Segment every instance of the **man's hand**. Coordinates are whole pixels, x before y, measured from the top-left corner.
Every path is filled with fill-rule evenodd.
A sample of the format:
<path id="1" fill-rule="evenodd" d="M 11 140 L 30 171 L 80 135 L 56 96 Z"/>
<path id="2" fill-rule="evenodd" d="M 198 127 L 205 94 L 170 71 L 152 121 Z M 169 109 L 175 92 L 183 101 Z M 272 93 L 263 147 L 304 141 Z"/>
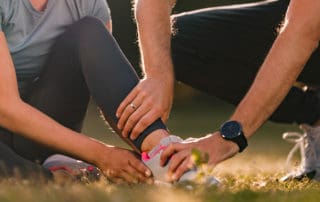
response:
<path id="1" fill-rule="evenodd" d="M 224 140 L 219 134 L 219 132 L 217 132 L 212 135 L 197 139 L 194 139 L 190 141 L 186 141 L 181 143 L 173 143 L 168 146 L 163 152 L 161 156 L 160 163 L 163 167 L 169 159 L 169 166 L 167 175 L 168 177 L 168 181 L 175 181 L 179 179 L 183 174 L 194 166 L 194 163 L 191 158 L 193 149 L 199 150 L 203 155 L 208 154 L 209 158 L 208 164 L 213 167 L 222 161 L 229 158 L 233 156 L 237 153 L 239 149 L 237 145 L 233 142 Z"/>
<path id="2" fill-rule="evenodd" d="M 139 135 L 142 132 L 157 119 L 161 118 L 165 123 L 169 115 L 172 104 L 173 96 L 173 85 L 164 79 L 156 78 L 145 78 L 137 85 L 123 101 L 120 105 L 117 111 L 117 115 L 119 118 L 118 124 L 118 128 L 122 130 L 122 135 L 127 138 L 129 135 L 132 140 L 136 139 Z"/>
<path id="3" fill-rule="evenodd" d="M 109 152 L 105 154 L 103 159 L 99 161 L 97 166 L 98 166 L 110 181 L 117 183 L 124 183 L 135 184 L 141 182 L 150 184 L 154 181 L 151 176 L 151 171 L 136 157 L 134 153 L 128 150 L 115 147 L 110 148 Z"/>

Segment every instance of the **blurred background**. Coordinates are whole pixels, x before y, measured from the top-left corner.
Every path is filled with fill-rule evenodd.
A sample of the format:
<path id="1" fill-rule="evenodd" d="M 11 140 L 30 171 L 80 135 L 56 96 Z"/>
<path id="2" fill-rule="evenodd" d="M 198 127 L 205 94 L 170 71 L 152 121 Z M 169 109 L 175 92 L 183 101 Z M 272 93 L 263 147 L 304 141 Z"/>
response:
<path id="1" fill-rule="evenodd" d="M 218 129 L 221 123 L 227 120 L 233 111 L 234 107 L 215 98 L 177 82 L 175 89 L 175 98 L 172 112 L 167 124 L 172 133 L 184 137 L 201 137 Z M 281 140 L 281 134 L 287 131 L 298 130 L 297 126 L 293 125 L 286 125 L 271 123 L 265 124 L 249 142 L 249 148 L 242 154 L 231 160 L 231 164 L 226 163 L 227 166 L 222 166 L 221 170 L 229 170 L 234 167 L 234 161 L 246 162 L 246 166 L 242 167 L 243 163 L 238 163 L 239 169 L 250 170 L 262 169 L 268 167 L 269 171 L 273 172 L 274 170 L 278 171 L 284 168 L 284 162 L 291 145 Z M 137 71 L 141 71 L 139 67 L 140 59 L 137 43 L 136 26 L 133 18 L 132 5 L 129 0 L 107 0 L 111 9 L 113 24 L 113 33 L 123 51 Z M 97 138 L 107 143 L 117 145 L 123 147 L 127 147 L 120 139 L 100 118 L 94 103 L 92 102 L 89 108 L 87 118 L 84 127 L 84 133 Z M 200 8 L 238 3 L 255 2 L 251 0 L 179 0 L 173 12 L 176 13 Z M 266 157 L 274 163 L 270 166 L 270 161 L 265 161 Z"/>

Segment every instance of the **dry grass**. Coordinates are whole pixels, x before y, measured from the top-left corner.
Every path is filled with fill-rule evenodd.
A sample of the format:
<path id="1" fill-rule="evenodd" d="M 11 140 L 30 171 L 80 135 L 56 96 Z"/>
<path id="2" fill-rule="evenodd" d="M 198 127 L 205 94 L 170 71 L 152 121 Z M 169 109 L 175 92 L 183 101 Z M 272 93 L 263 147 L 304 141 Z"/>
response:
<path id="1" fill-rule="evenodd" d="M 306 180 L 299 182 L 290 182 L 282 183 L 277 180 L 286 173 L 285 166 L 286 155 L 291 147 L 291 145 L 281 140 L 281 133 L 289 129 L 297 130 L 297 127 L 290 127 L 286 125 L 266 124 L 255 137 L 250 140 L 248 150 L 232 159 L 221 164 L 214 169 L 214 175 L 222 181 L 221 186 L 208 188 L 199 186 L 192 190 L 179 187 L 169 187 L 157 185 L 114 185 L 103 181 L 91 184 L 68 184 L 64 185 L 52 184 L 34 184 L 29 181 L 25 181 L 14 179 L 0 180 L 0 202 L 13 201 L 35 202 L 40 201 L 53 202 L 74 201 L 81 202 L 110 201 L 121 202 L 132 201 L 173 202 L 177 201 L 186 202 L 215 201 L 234 201 L 238 202 L 257 201 L 261 202 L 290 201 L 309 202 L 316 201 L 320 201 L 320 183 L 313 182 Z M 210 100 L 201 102 L 201 107 L 195 108 L 194 105 L 183 105 L 179 108 L 175 107 L 170 120 L 169 125 L 173 133 L 188 136 L 198 136 L 211 131 L 229 116 L 231 110 L 230 106 L 222 105 L 218 103 L 213 105 Z M 102 121 L 97 118 L 96 111 L 91 105 L 85 127 L 85 132 L 89 134 L 93 134 L 101 140 L 124 146 L 115 135 L 108 131 Z"/>

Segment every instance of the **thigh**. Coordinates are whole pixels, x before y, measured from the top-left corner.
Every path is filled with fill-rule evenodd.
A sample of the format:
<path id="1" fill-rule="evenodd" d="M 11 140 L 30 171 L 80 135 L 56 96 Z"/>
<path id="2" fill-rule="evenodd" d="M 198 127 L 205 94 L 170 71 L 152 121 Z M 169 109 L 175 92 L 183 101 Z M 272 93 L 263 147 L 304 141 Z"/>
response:
<path id="1" fill-rule="evenodd" d="M 267 1 L 259 3 L 211 8 L 184 13 L 173 17 L 175 33 L 172 40 L 172 52 L 176 75 L 177 79 L 199 89 L 207 92 L 235 104 L 241 100 L 250 86 L 257 72 L 273 42 L 277 34 L 277 30 L 285 14 L 288 2 L 285 0 Z"/>
<path id="2" fill-rule="evenodd" d="M 29 94 L 24 98 L 27 103 L 41 111 L 59 123 L 70 129 L 80 132 L 82 127 L 83 120 L 84 120 L 89 100 L 89 93 L 82 72 L 81 67 L 76 52 L 76 48 L 72 38 L 67 29 L 67 31 L 59 37 L 51 49 L 49 57 L 42 72 L 36 80 L 31 84 Z M 16 152 L 26 158 L 34 161 L 37 160 L 41 162 L 45 160 L 47 157 L 55 152 L 47 148 L 19 135 L 13 135 L 13 147 Z M 48 130 L 48 135 L 54 135 L 49 132 Z"/>

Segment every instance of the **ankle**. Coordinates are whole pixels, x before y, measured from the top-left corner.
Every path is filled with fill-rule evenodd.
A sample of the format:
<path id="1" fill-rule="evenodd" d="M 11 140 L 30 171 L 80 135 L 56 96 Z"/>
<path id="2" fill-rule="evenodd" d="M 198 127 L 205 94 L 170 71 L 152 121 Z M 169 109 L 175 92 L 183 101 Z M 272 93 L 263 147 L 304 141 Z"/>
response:
<path id="1" fill-rule="evenodd" d="M 168 131 L 163 129 L 158 129 L 160 130 L 156 130 L 151 133 L 146 137 L 141 146 L 141 150 L 144 151 L 149 151 L 153 148 L 158 144 L 159 144 L 161 140 L 169 135 Z"/>

